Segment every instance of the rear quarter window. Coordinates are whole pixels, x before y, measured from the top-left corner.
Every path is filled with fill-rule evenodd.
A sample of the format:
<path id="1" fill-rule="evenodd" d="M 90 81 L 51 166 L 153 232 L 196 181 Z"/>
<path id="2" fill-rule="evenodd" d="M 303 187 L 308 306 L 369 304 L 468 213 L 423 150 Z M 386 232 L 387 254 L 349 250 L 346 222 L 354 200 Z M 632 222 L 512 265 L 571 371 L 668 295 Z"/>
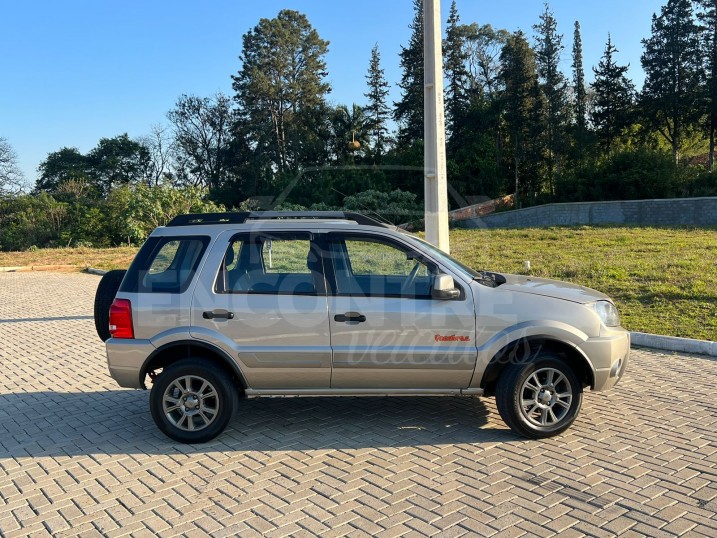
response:
<path id="1" fill-rule="evenodd" d="M 120 291 L 131 293 L 183 293 L 187 289 L 193 278 L 210 240 L 209 236 L 185 236 L 183 237 L 153 237 L 148 239 L 138 253 L 130 267 L 120 287 Z"/>

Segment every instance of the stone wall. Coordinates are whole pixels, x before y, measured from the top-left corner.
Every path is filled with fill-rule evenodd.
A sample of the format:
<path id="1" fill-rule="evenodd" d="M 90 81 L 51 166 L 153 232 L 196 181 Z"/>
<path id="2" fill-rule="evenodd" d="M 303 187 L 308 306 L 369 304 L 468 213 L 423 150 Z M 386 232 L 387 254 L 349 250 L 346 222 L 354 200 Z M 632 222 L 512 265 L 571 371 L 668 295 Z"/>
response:
<path id="1" fill-rule="evenodd" d="M 568 225 L 601 225 L 606 224 L 652 226 L 717 226 L 717 197 L 696 198 L 568 203 L 550 204 L 492 214 L 480 217 L 453 222 L 457 227 L 470 228 L 504 228 L 537 227 Z"/>

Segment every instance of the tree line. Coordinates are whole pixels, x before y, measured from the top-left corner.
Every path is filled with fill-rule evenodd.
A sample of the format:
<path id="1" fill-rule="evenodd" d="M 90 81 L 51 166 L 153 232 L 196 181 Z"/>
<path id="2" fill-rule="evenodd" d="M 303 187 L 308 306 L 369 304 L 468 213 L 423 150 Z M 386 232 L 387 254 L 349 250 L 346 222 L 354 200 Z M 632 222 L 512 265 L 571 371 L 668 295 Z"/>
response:
<path id="1" fill-rule="evenodd" d="M 329 45 L 301 12 L 283 9 L 273 19 L 262 19 L 243 36 L 239 70 L 231 76 L 233 95 L 181 95 L 167 115 L 167 124 L 153 127 L 149 135 L 135 140 L 125 134 L 101 140 L 88 154 L 67 146 L 49 154 L 40 165 L 32 196 L 18 194 L 18 172 L 10 145 L 0 139 L 0 218 L 4 229 L 26 230 L 10 238 L 0 232 L 0 248 L 23 248 L 35 244 L 91 243 L 101 245 L 142 240 L 143 226 L 127 227 L 129 221 L 161 223 L 172 211 L 205 208 L 332 208 L 363 204 L 353 209 L 382 209 L 388 204 L 394 217 L 420 210 L 423 193 L 423 1 L 415 0 L 410 40 L 400 48 L 400 99 L 392 104 L 378 44 L 371 49 L 362 104 L 332 104 L 326 60 Z M 573 22 L 570 73 L 561 71 L 561 60 L 567 55 L 564 36 L 548 3 L 529 35 L 462 21 L 454 0 L 450 8 L 443 42 L 447 139 L 448 177 L 454 206 L 513 193 L 519 206 L 562 201 L 717 195 L 717 174 L 713 173 L 717 119 L 717 3 L 713 0 L 669 0 L 652 18 L 651 35 L 643 39 L 641 62 L 646 78 L 639 92 L 619 59 L 619 49 L 608 34 L 602 59 L 592 69 L 594 82 L 586 83 L 579 21 Z M 33 235 L 26 231 L 44 226 L 51 232 Z"/>

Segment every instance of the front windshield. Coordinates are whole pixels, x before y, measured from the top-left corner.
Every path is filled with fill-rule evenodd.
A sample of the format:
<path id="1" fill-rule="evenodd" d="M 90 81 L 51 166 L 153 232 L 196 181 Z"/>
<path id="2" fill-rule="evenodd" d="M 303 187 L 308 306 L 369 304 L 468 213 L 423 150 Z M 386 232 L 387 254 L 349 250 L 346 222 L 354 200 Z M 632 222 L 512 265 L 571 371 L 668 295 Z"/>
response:
<path id="1" fill-rule="evenodd" d="M 472 280 L 477 277 L 480 277 L 480 273 L 452 257 L 428 242 L 415 235 L 410 234 L 406 234 L 407 237 L 417 241 L 427 248 L 446 265 L 450 267 L 453 270 L 466 276 L 467 280 Z"/>

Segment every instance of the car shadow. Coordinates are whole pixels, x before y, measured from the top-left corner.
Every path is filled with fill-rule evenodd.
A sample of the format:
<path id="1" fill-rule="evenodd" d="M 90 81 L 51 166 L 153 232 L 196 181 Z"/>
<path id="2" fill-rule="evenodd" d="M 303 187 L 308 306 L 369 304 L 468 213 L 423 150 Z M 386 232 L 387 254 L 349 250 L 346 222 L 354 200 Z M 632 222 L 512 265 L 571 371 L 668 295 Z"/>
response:
<path id="1" fill-rule="evenodd" d="M 47 322 L 59 321 L 78 320 L 93 320 L 95 316 L 83 315 L 78 315 L 76 316 L 63 316 L 47 317 L 25 318 L 18 318 L 0 319 L 0 324 L 13 323 L 24 323 Z"/>
<path id="2" fill-rule="evenodd" d="M 420 397 L 264 398 L 240 401 L 237 413 L 224 433 L 210 442 L 196 445 L 186 445 L 170 440 L 157 429 L 149 413 L 147 391 L 112 390 L 106 391 L 73 393 L 45 392 L 0 394 L 0 458 L 14 457 L 67 456 L 98 454 L 163 454 L 226 451 L 269 451 L 370 448 L 513 441 L 520 439 L 509 430 L 487 426 L 490 411 L 480 399 L 452 397 Z"/>

